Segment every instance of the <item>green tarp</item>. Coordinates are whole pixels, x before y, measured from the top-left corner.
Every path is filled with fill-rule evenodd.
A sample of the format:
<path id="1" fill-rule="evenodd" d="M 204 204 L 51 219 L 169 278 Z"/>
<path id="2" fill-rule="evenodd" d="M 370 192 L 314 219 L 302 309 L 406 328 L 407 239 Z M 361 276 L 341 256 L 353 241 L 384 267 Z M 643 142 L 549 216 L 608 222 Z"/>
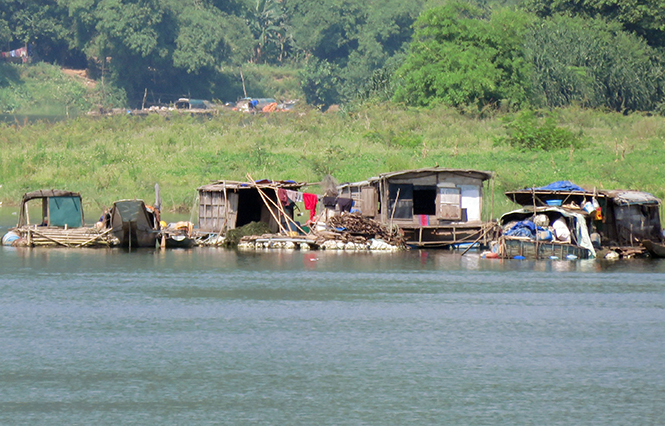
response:
<path id="1" fill-rule="evenodd" d="M 50 226 L 58 226 L 79 227 L 83 226 L 82 212 L 81 205 L 81 201 L 79 197 L 74 197 L 65 196 L 61 197 L 49 197 L 49 204 Z"/>

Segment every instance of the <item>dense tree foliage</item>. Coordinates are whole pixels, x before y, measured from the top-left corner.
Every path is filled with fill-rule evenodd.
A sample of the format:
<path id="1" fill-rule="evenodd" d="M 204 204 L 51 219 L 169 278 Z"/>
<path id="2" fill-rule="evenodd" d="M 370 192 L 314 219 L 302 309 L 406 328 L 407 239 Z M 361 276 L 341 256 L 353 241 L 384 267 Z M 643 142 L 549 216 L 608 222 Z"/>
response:
<path id="1" fill-rule="evenodd" d="M 363 2 L 356 0 L 324 0 L 320 2 L 313 2 L 306 0 L 292 0 L 288 7 L 292 22 L 294 42 L 298 52 L 309 61 L 303 73 L 304 89 L 307 98 L 326 105 L 352 99 L 358 94 L 371 78 L 374 72 L 383 68 L 391 58 L 403 51 L 410 40 L 412 32 L 412 25 L 420 12 L 422 5 L 421 1 L 407 2 L 392 0 Z M 314 82 L 319 81 L 325 86 L 330 86 L 332 82 L 321 77 L 331 69 L 335 69 L 334 88 L 320 88 L 327 93 L 325 99 L 311 91 L 318 88 Z"/>
<path id="2" fill-rule="evenodd" d="M 525 0 L 525 6 L 530 10 L 536 12 L 539 16 L 544 17 L 560 14 L 565 14 L 589 18 L 602 17 L 608 20 L 620 23 L 624 29 L 645 38 L 652 45 L 665 46 L 665 0 Z"/>
<path id="3" fill-rule="evenodd" d="M 619 23 L 609 23 L 601 18 L 585 19 L 559 16 L 544 21 L 529 32 L 524 45 L 525 56 L 532 65 L 531 81 L 533 90 L 533 102 L 542 106 L 556 107 L 576 103 L 590 107 L 606 107 L 616 110 L 652 110 L 662 97 L 663 68 L 654 60 L 656 52 L 640 37 L 621 31 Z"/>
<path id="4" fill-rule="evenodd" d="M 403 82 L 396 90 L 395 99 L 417 105 L 445 104 L 463 109 L 472 106 L 477 109 L 500 104 L 512 107 L 522 105 L 557 107 L 574 103 L 590 107 L 605 107 L 617 110 L 654 110 L 663 99 L 663 71 L 657 50 L 649 46 L 643 38 L 625 31 L 621 23 L 598 18 L 587 18 L 558 15 L 542 18 L 509 9 L 495 9 L 492 14 L 464 3 L 451 3 L 424 12 L 416 23 L 416 29 L 407 59 L 397 73 Z"/>
<path id="5" fill-rule="evenodd" d="M 133 105 L 140 105 L 147 90 L 149 102 L 166 102 L 185 96 L 230 100 L 242 95 L 244 86 L 250 96 L 275 96 L 267 90 L 262 92 L 254 71 L 263 67 L 288 70 L 301 81 L 297 89 L 312 105 L 323 106 L 372 96 L 423 106 L 445 104 L 467 110 L 505 106 L 512 109 L 525 105 L 553 107 L 575 103 L 591 107 L 607 107 L 618 110 L 663 110 L 662 50 L 665 46 L 665 0 L 416 0 L 408 3 L 401 0 L 105 0 L 1 0 L 0 5 L 0 45 L 3 51 L 34 45 L 35 59 L 78 68 L 86 67 L 105 86 L 122 88 Z"/>
<path id="6" fill-rule="evenodd" d="M 530 19 L 526 14 L 505 9 L 487 17 L 482 10 L 464 3 L 451 3 L 442 7 L 431 9 L 422 14 L 416 23 L 416 29 L 408 58 L 397 73 L 404 83 L 396 91 L 396 99 L 418 105 L 441 103 L 453 106 L 474 105 L 480 108 L 506 100 L 512 104 L 520 104 L 525 100 L 526 92 L 524 85 L 525 66 L 520 47 Z"/>

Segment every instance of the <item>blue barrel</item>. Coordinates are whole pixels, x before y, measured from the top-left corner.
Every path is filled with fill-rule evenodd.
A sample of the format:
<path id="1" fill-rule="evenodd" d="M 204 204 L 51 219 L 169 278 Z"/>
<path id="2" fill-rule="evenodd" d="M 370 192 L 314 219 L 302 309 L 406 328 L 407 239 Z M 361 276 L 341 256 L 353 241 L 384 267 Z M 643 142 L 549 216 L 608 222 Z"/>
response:
<path id="1" fill-rule="evenodd" d="M 2 245 L 9 246 L 11 246 L 13 242 L 14 242 L 20 239 L 20 235 L 13 231 L 8 231 L 2 238 Z"/>

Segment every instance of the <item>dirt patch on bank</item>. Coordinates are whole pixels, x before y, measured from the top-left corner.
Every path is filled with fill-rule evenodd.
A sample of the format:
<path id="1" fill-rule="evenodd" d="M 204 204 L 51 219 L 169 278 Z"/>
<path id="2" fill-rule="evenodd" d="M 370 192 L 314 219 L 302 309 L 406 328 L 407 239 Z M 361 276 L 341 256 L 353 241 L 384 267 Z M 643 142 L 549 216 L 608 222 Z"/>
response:
<path id="1" fill-rule="evenodd" d="M 94 89 L 97 83 L 95 80 L 88 78 L 87 74 L 87 70 L 70 69 L 64 68 L 61 71 L 65 74 L 75 78 L 82 82 L 87 88 Z"/>

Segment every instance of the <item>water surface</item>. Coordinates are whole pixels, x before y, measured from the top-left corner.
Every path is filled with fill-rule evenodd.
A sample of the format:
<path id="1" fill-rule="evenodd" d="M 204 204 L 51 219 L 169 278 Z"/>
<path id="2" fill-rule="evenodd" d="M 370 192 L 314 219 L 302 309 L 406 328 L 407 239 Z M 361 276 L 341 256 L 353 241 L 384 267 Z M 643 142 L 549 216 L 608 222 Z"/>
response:
<path id="1" fill-rule="evenodd" d="M 0 249 L 0 424 L 41 425 L 243 425 L 247 424 L 276 425 L 618 425 L 665 424 L 665 261 L 638 261 L 611 263 L 596 261 L 499 261 L 438 251 L 416 251 L 394 254 L 359 254 L 320 252 L 280 252 L 248 253 L 206 248 L 167 251 L 145 250 L 131 253 L 114 249 Z"/>

